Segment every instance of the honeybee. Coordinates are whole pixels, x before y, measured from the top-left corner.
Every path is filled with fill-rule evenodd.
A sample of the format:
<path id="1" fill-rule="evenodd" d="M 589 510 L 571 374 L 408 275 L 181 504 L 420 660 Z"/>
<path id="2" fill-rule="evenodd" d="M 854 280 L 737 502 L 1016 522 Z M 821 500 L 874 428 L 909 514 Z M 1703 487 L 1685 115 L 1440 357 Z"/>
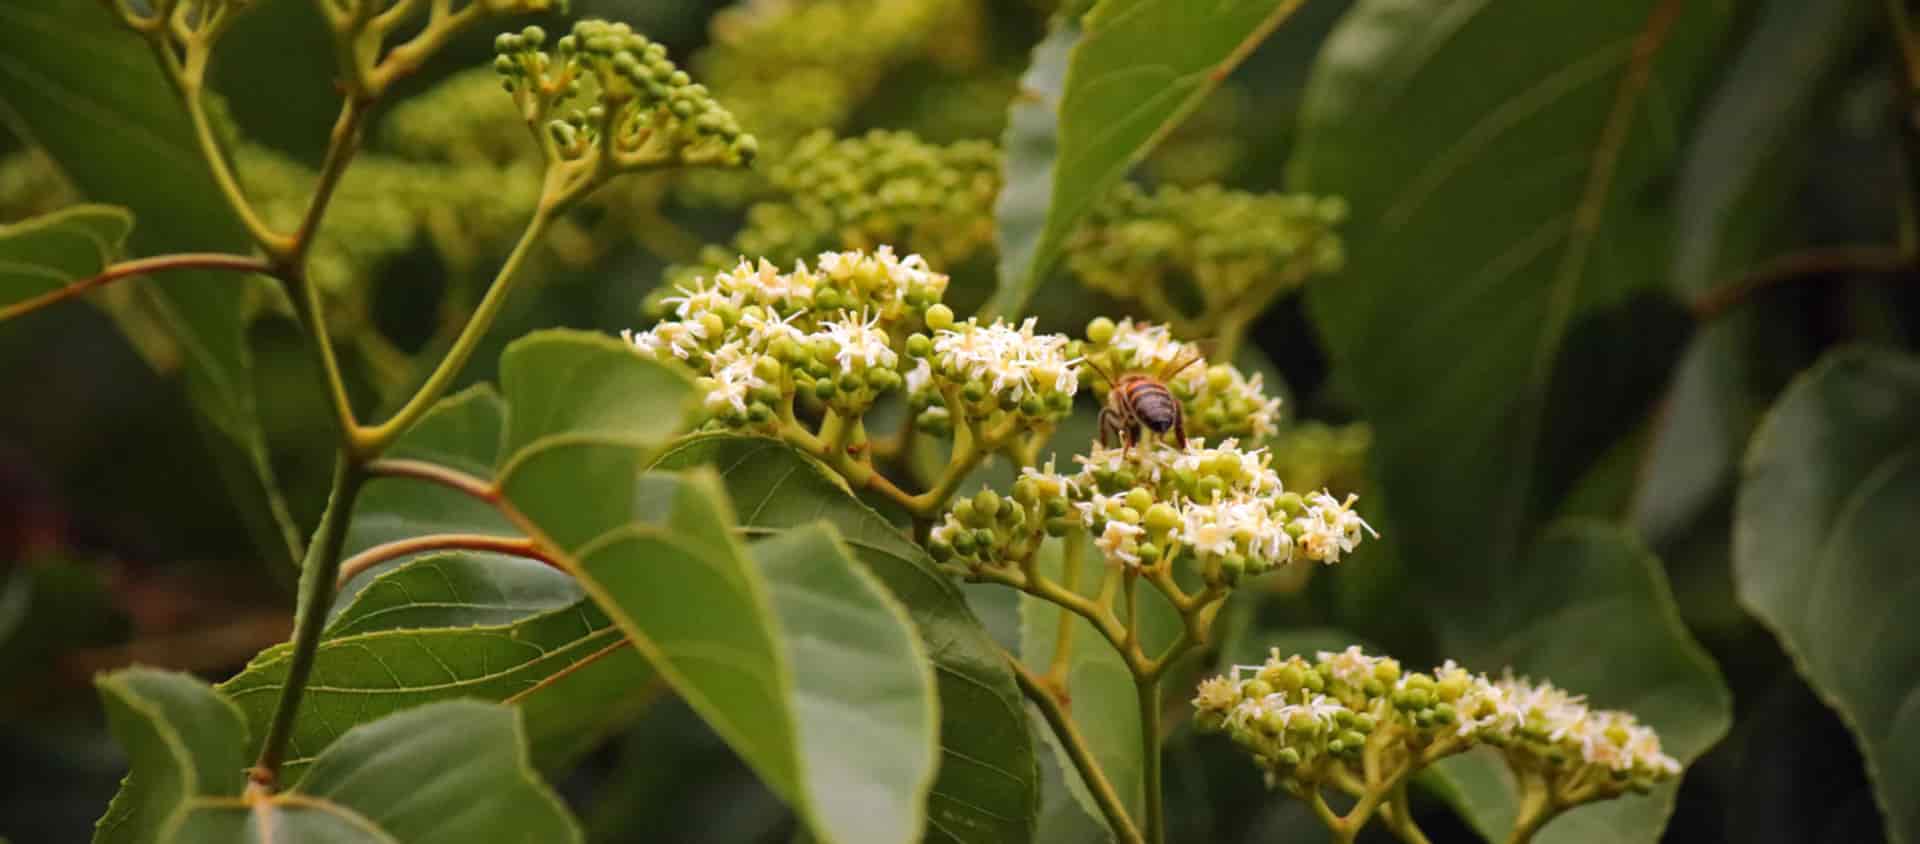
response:
<path id="1" fill-rule="evenodd" d="M 1110 447 L 1115 439 L 1123 443 L 1128 453 L 1137 440 L 1142 426 L 1158 435 L 1173 431 L 1175 445 L 1184 446 L 1187 439 L 1184 427 L 1184 409 L 1165 384 L 1181 372 L 1205 358 L 1198 349 L 1168 363 L 1159 374 L 1129 373 L 1116 378 L 1091 360 L 1083 361 L 1110 385 L 1105 406 L 1098 415 L 1098 439 L 1101 446 Z"/>

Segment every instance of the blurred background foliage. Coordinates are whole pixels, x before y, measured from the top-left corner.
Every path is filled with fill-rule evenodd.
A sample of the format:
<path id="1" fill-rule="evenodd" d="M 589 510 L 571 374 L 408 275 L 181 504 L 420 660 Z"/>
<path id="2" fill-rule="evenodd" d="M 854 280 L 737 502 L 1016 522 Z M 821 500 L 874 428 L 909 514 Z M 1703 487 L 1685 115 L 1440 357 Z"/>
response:
<path id="1" fill-rule="evenodd" d="M 1920 328 L 1920 291 L 1908 248 L 1913 238 L 1915 100 L 1881 8 L 1859 0 L 1767 0 L 1728 5 L 1725 30 L 1704 44 L 1702 96 L 1682 107 L 1685 128 L 1649 166 L 1661 193 L 1621 199 L 1672 214 L 1670 261 L 1644 267 L 1644 298 L 1572 327 L 1545 412 L 1557 448 L 1544 451 L 1539 507 L 1627 524 L 1661 558 L 1686 628 L 1710 650 L 1733 694 L 1733 729 L 1687 773 L 1666 841 L 1878 841 L 1885 837 L 1855 740 L 1735 596 L 1732 527 L 1738 470 L 1750 434 L 1794 376 L 1831 348 L 1862 343 L 1913 353 Z M 131 285 L 5 326 L 0 349 L 0 668 L 9 678 L 0 705 L 0 835 L 17 842 L 83 841 L 126 764 L 106 735 L 89 676 L 136 661 L 226 676 L 290 627 L 291 575 L 262 497 L 238 493 L 249 470 L 201 420 L 181 372 L 184 349 Z M 547 240 L 531 292 L 516 297 L 493 343 L 553 324 L 611 331 L 643 324 L 661 283 L 750 256 L 786 262 L 824 249 L 896 244 L 954 275 L 949 301 L 964 315 L 992 293 L 997 257 L 992 213 L 1002 181 L 997 146 L 1029 56 L 1054 10 L 1046 0 L 575 0 L 574 14 L 624 20 L 669 47 L 763 142 L 763 162 L 750 172 L 628 178 L 594 197 Z M 1292 178 L 1309 75 L 1352 2 L 1311 0 L 1159 145 L 1071 239 L 1061 273 L 1031 305 L 1047 328 L 1076 331 L 1094 313 L 1179 318 L 1212 292 L 1303 267 L 1336 286 L 1349 259 L 1417 268 L 1448 236 L 1326 241 L 1314 235 L 1346 213 L 1299 196 Z M 487 64 L 492 30 L 481 27 L 446 49 L 376 121 L 369 147 L 343 182 L 314 258 L 354 392 L 365 407 L 402 396 L 444 348 L 532 211 L 540 162 Z M 684 705 L 659 700 L 560 781 L 596 841 L 788 841 L 793 819 Z M 226 41 L 215 77 L 239 172 L 266 215 L 283 227 L 299 213 L 336 109 L 327 36 L 309 3 L 261 3 Z M 1301 296 L 1284 296 L 1245 331 L 1250 353 L 1290 399 L 1277 451 L 1288 484 L 1395 495 L 1368 479 L 1375 435 Z M 1235 598 L 1218 651 L 1248 662 L 1269 642 L 1310 642 L 1329 629 L 1352 631 L 1410 661 L 1436 657 L 1435 621 L 1391 541 L 1367 548 L 1339 572 Z M 293 523 L 311 525 L 322 507 L 331 457 L 330 421 L 284 303 L 260 295 L 246 304 L 260 426 Z M 1320 833 L 1297 804 L 1264 794 L 1250 768 L 1222 743 L 1177 729 L 1168 750 L 1172 841 L 1260 841 Z M 23 219 L 82 199 L 82 193 L 19 135 L 0 135 L 0 223 Z M 1059 793 L 1055 768 L 1041 827 L 1047 841 L 1099 840 L 1101 829 Z M 1474 839 L 1435 798 L 1421 815 L 1435 842 Z M 1547 32 L 1584 25 L 1574 4 L 1540 4 L 1528 26 Z M 1404 130 L 1389 116 L 1355 154 L 1391 158 Z M 1464 173 L 1496 194 L 1527 174 L 1522 162 Z M 1721 308 L 1710 292 L 1752 278 L 1783 281 Z M 1416 298 L 1462 280 L 1425 274 L 1398 281 L 1394 294 Z M 1010 640 L 1012 608 L 984 596 L 980 614 Z M 1469 339 L 1493 329 L 1464 319 L 1447 330 Z M 1492 52 L 1471 73 L 1504 73 Z"/>

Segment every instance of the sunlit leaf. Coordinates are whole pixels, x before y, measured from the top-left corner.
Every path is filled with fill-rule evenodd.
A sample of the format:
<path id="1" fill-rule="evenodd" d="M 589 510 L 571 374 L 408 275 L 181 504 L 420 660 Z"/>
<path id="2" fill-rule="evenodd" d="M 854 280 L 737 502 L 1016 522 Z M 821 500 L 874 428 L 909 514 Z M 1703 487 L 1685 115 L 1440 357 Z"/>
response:
<path id="1" fill-rule="evenodd" d="M 689 377 L 606 336 L 549 330 L 515 342 L 502 358 L 502 383 L 510 414 L 498 481 L 502 494 L 544 546 L 553 548 L 587 593 L 676 691 L 806 822 L 817 840 L 832 842 L 904 841 L 919 838 L 933 756 L 932 688 L 919 680 L 919 660 L 879 657 L 903 648 L 915 653 L 914 632 L 882 592 L 865 588 L 850 561 L 814 558 L 808 563 L 826 570 L 778 575 L 753 564 L 735 535 L 733 513 L 713 471 L 648 472 L 655 448 L 682 427 L 694 392 Z M 826 630 L 788 626 L 790 619 L 825 620 L 866 633 L 822 660 L 809 641 Z M 846 719 L 867 721 L 861 742 L 845 741 Z M 820 594 L 817 578 L 839 579 L 831 600 Z M 857 772 L 869 769 L 895 772 L 884 784 Z"/>
<path id="2" fill-rule="evenodd" d="M 1301 0 L 1256 0 L 1218 5 L 1200 14 L 1185 0 L 1103 0 L 1078 22 L 1063 21 L 1035 53 L 1034 66 L 1023 80 L 1023 98 L 1010 115 L 1007 144 L 1006 184 L 1020 186 L 1004 196 L 998 209 L 1002 255 L 1000 286 L 988 308 L 1004 316 L 1017 316 L 1057 263 L 1064 240 L 1087 211 L 1125 177 L 1127 170 L 1197 106 Z M 1045 207 L 1044 224 L 1034 233 L 1035 210 Z M 1057 126 L 1049 143 L 1049 123 Z"/>
<path id="3" fill-rule="evenodd" d="M 1734 575 L 1740 601 L 1777 635 L 1800 672 L 1848 726 L 1861 748 L 1892 842 L 1920 841 L 1920 686 L 1920 632 L 1906 616 L 1920 589 L 1914 573 L 1920 561 L 1920 526 L 1913 518 L 1920 509 L 1920 363 L 1882 351 L 1847 350 L 1830 355 L 1786 390 L 1754 436 L 1744 464 L 1735 515 Z"/>
<path id="4" fill-rule="evenodd" d="M 660 455 L 659 466 L 669 468 L 710 465 L 719 470 L 749 535 L 762 535 L 823 520 L 835 525 L 857 556 L 907 609 L 931 655 L 937 674 L 940 709 L 941 765 L 928 800 L 928 842 L 1012 842 L 1033 840 L 1038 776 L 1022 697 L 997 646 L 969 609 L 956 586 L 935 568 L 926 553 L 880 516 L 854 498 L 818 464 L 782 444 L 767 439 L 711 434 L 688 437 Z"/>

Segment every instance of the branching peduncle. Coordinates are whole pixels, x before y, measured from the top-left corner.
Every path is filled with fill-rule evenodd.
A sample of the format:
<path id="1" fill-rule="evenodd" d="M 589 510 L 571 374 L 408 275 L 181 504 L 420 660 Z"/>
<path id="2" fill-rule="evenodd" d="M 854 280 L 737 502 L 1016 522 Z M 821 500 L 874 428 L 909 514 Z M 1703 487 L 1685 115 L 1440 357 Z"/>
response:
<path id="1" fill-rule="evenodd" d="M 1090 748 L 1075 726 L 1058 691 L 1048 688 L 1049 682 L 1036 676 L 1009 653 L 1007 658 L 1022 691 L 1040 712 L 1074 766 L 1116 838 L 1122 844 L 1139 844 L 1144 840 L 1110 781 L 1100 767 Z"/>

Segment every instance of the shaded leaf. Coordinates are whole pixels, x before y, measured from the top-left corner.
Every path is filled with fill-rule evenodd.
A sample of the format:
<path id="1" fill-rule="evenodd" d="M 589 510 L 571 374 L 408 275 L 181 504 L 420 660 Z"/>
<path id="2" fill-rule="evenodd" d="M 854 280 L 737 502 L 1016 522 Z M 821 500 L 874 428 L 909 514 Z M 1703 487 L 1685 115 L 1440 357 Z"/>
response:
<path id="1" fill-rule="evenodd" d="M 78 205 L 9 225 L 0 225 L 0 306 L 9 305 L 95 275 L 119 257 L 133 225 L 133 216 L 122 208 L 100 205 Z"/>
<path id="2" fill-rule="evenodd" d="M 129 239 L 132 253 L 143 255 L 185 251 L 249 252 L 253 245 L 220 196 L 194 139 L 188 118 L 142 40 L 120 26 L 109 8 L 85 3 L 35 2 L 0 6 L 0 116 L 18 136 L 42 148 L 82 195 L 93 201 L 123 206 L 142 222 Z M 280 497 L 257 415 L 245 321 L 250 277 L 215 271 L 171 272 L 161 283 L 136 282 L 183 352 L 189 397 L 210 424 L 220 459 L 240 461 L 253 475 L 225 474 L 252 483 L 236 485 L 234 499 L 247 508 L 249 525 L 264 525 L 257 541 L 265 552 L 297 561 L 302 540 Z"/>
<path id="3" fill-rule="evenodd" d="M 510 707 L 472 701 L 447 701 L 410 709 L 349 731 L 317 758 L 297 789 L 251 804 L 235 798 L 197 800 L 181 829 L 179 840 L 195 842 L 310 841 L 370 841 L 433 844 L 480 841 L 521 842 L 579 842 L 583 837 L 565 805 L 529 766 L 519 715 Z"/>
<path id="4" fill-rule="evenodd" d="M 1746 457 L 1735 511 L 1734 575 L 1740 601 L 1776 634 L 1802 675 L 1839 715 L 1859 744 L 1892 842 L 1920 841 L 1920 696 L 1920 633 L 1905 616 L 1920 589 L 1914 576 L 1920 533 L 1912 516 L 1920 510 L 1920 363 L 1885 352 L 1846 349 L 1830 355 L 1787 389 L 1756 432 Z"/>
<path id="5" fill-rule="evenodd" d="M 693 397 L 692 382 L 678 369 L 638 356 L 627 345 L 603 335 L 546 330 L 511 344 L 501 361 L 502 385 L 510 410 L 506 438 L 510 452 L 499 469 L 499 490 L 544 546 L 553 549 L 587 593 L 676 691 L 775 791 L 790 802 L 818 840 L 850 843 L 918 838 L 926 776 L 909 777 L 879 789 L 853 773 L 888 758 L 912 768 L 918 747 L 931 746 L 933 724 L 901 718 L 902 711 L 931 712 L 930 689 L 907 678 L 920 668 L 912 660 L 891 665 L 892 677 L 846 652 L 805 665 L 806 680 L 797 679 L 799 656 L 815 654 L 808 640 L 822 631 L 783 626 L 789 612 L 818 619 L 826 606 L 798 607 L 799 595 L 773 596 L 774 579 L 752 564 L 733 535 L 734 518 L 715 475 L 699 469 L 680 475 L 647 471 L 654 447 L 683 426 Z M 911 648 L 913 634 L 880 594 L 842 588 L 831 603 L 840 623 L 867 629 L 859 651 Z M 847 718 L 867 720 L 862 742 L 820 741 Z M 794 575 L 783 584 L 790 590 L 818 585 Z M 878 697 L 849 697 L 848 689 L 881 689 Z M 856 812 L 843 802 L 852 791 L 865 801 Z"/>
<path id="6" fill-rule="evenodd" d="M 205 684 L 189 675 L 132 667 L 96 679 L 112 732 L 129 756 L 131 771 L 94 831 L 95 844 L 177 841 L 192 799 L 237 795 L 245 782 L 247 727 L 233 705 Z"/>
<path id="7" fill-rule="evenodd" d="M 1684 763 L 1693 760 L 1724 735 L 1730 723 L 1731 700 L 1714 663 L 1682 623 L 1657 559 L 1637 544 L 1626 530 L 1599 522 L 1567 521 L 1548 531 L 1516 577 L 1488 599 L 1476 617 L 1450 619 L 1442 624 L 1444 653 L 1472 669 L 1496 675 L 1505 667 L 1585 695 L 1594 707 L 1630 710 L 1659 732 L 1665 751 Z M 1658 787 L 1650 796 L 1632 796 L 1579 808 L 1549 823 L 1535 840 L 1548 844 L 1602 842 L 1649 842 L 1657 840 L 1671 810 L 1678 782 Z M 1492 753 L 1474 752 L 1444 762 L 1438 767 L 1458 788 L 1456 805 L 1483 835 L 1502 841 L 1510 827 L 1518 795 L 1502 763 Z"/>
<path id="8" fill-rule="evenodd" d="M 1585 472 L 1555 452 L 1552 397 L 1580 393 L 1563 359 L 1579 325 L 1618 305 L 1659 278 L 1670 247 L 1664 196 L 1677 120 L 1699 99 L 1733 15 L 1730 7 L 1656 0 L 1584 5 L 1550 27 L 1539 26 L 1538 8 L 1523 0 L 1477 0 L 1436 10 L 1411 0 L 1361 0 L 1342 21 L 1323 50 L 1309 87 L 1292 174 L 1300 189 L 1347 197 L 1354 213 L 1344 232 L 1350 258 L 1345 276 L 1309 288 L 1310 310 L 1374 435 L 1374 460 L 1404 547 L 1453 558 L 1442 549 L 1471 548 L 1474 565 L 1453 565 L 1430 585 L 1463 602 L 1509 574 L 1557 503 L 1547 490 Z M 1638 410 L 1583 402 L 1588 416 Z M 1488 55 L 1500 55 L 1497 72 L 1489 72 Z M 1428 568 L 1415 556 L 1409 569 Z"/>
<path id="9" fill-rule="evenodd" d="M 868 507 L 851 497 L 834 475 L 786 445 L 767 439 L 706 433 L 685 438 L 662 453 L 657 464 L 665 469 L 709 465 L 717 469 L 742 516 L 742 528 L 756 536 L 824 520 L 838 528 L 857 556 L 905 607 L 915 622 L 936 668 L 940 701 L 942 761 L 928 801 L 927 841 L 1012 842 L 1033 840 L 1038 776 L 1023 700 L 997 645 L 969 610 L 957 587 L 936 569 L 924 551 Z"/>
<path id="10" fill-rule="evenodd" d="M 1185 0 L 1104 0 L 1077 23 L 1064 21 L 1035 52 L 1034 66 L 1023 79 L 1027 99 L 1011 112 L 1007 137 L 1007 185 L 1049 185 L 1040 196 L 1029 190 L 1008 191 L 997 209 L 1002 256 L 999 288 L 987 309 L 1007 317 L 1017 317 L 1058 260 L 1065 239 L 1086 212 L 1124 178 L 1128 169 L 1184 118 L 1297 6 L 1301 0 L 1253 0 L 1220 5 L 1200 15 Z M 1044 223 L 1034 235 L 1034 211 L 1045 206 Z M 1058 123 L 1054 141 L 1048 144 L 1049 122 Z"/>

